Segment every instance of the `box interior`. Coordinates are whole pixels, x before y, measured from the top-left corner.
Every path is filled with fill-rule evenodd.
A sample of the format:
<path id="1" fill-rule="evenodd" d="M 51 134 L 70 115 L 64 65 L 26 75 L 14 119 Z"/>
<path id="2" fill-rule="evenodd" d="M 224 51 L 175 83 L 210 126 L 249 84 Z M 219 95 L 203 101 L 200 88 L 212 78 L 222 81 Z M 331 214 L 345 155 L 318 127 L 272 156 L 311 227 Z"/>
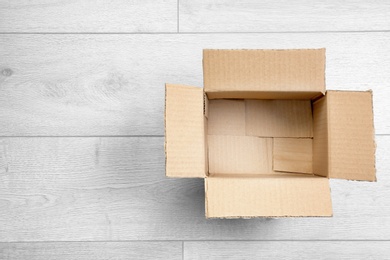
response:
<path id="1" fill-rule="evenodd" d="M 210 99 L 206 98 L 207 110 L 206 117 L 207 125 L 208 173 L 209 177 L 227 176 L 242 176 L 289 175 L 293 173 L 297 175 L 313 175 L 313 124 L 314 126 L 312 100 L 308 99 L 283 100 L 247 99 Z"/>

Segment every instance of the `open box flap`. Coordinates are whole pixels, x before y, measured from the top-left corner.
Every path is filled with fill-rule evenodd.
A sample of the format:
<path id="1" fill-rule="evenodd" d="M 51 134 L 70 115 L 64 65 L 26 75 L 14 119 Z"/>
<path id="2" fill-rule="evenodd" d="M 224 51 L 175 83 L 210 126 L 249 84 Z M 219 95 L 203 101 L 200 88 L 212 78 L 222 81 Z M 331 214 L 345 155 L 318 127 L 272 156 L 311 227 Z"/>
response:
<path id="1" fill-rule="evenodd" d="M 209 177 L 205 179 L 206 201 L 206 217 L 211 218 L 261 217 L 292 217 L 315 216 L 332 216 L 332 209 L 329 182 L 327 178 L 312 176 L 293 176 L 289 174 L 283 175 L 271 175 L 259 177 Z"/>
<path id="2" fill-rule="evenodd" d="M 375 148 L 373 118 L 372 91 L 327 91 L 326 96 L 328 124 L 328 163 L 329 170 L 328 177 L 352 180 L 376 181 L 375 158 Z"/>
<path id="3" fill-rule="evenodd" d="M 203 62 L 204 84 L 205 91 L 210 99 L 219 98 L 230 98 L 232 97 L 264 99 L 279 99 L 284 97 L 288 99 L 309 99 L 325 93 L 325 49 L 306 49 L 284 50 L 206 50 L 203 51 Z"/>
<path id="4" fill-rule="evenodd" d="M 165 142 L 166 164 L 166 175 L 170 177 L 198 177 L 202 178 L 206 176 L 205 132 L 204 101 L 203 88 L 166 84 L 165 109 Z"/>

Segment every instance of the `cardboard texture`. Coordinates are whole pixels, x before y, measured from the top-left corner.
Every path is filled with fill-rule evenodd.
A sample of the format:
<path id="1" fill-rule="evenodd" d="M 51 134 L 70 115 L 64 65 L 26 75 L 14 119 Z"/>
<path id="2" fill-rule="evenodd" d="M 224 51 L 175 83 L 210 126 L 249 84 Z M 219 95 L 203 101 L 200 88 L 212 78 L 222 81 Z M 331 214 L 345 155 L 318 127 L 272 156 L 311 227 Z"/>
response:
<path id="1" fill-rule="evenodd" d="M 375 181 L 375 149 L 372 104 L 372 92 L 325 91 L 325 49 L 306 49 L 302 50 L 203 50 L 204 89 L 179 85 L 166 85 L 165 125 L 166 175 L 170 177 L 196 177 L 205 178 L 206 218 L 332 216 L 329 178 Z"/>
<path id="2" fill-rule="evenodd" d="M 203 57 L 204 87 L 209 97 L 214 98 L 213 94 L 217 92 L 222 92 L 215 98 L 231 98 L 223 96 L 223 92 L 235 91 L 239 92 L 258 92 L 258 98 L 266 99 L 282 99 L 283 94 L 288 96 L 285 98 L 291 98 L 289 93 L 294 92 L 304 94 L 306 98 L 312 98 L 319 94 L 325 93 L 325 49 L 308 49 L 306 50 L 203 50 Z M 248 95 L 239 98 L 253 98 L 252 93 Z M 266 93 L 263 97 L 259 91 Z"/>
<path id="3" fill-rule="evenodd" d="M 245 178 L 235 177 L 210 177 L 206 179 L 206 213 L 209 218 L 222 217 L 226 218 L 239 217 L 274 217 L 331 216 L 332 214 L 329 180 L 321 177 L 294 177 L 264 177 L 260 178 L 250 177 Z"/>
<path id="4" fill-rule="evenodd" d="M 314 103 L 313 107 L 314 113 L 313 165 L 314 173 L 325 177 L 355 180 L 376 181 L 374 132 L 372 106 L 372 92 L 332 91 L 328 91 L 324 97 Z"/>
<path id="5" fill-rule="evenodd" d="M 313 144 L 312 139 L 306 138 L 273 138 L 273 169 L 276 171 L 292 172 L 301 173 L 306 173 L 313 174 L 312 156 L 313 158 L 312 148 Z"/>
<path id="6" fill-rule="evenodd" d="M 312 113 L 310 100 L 245 100 L 246 108 L 246 135 L 268 137 L 313 137 L 312 128 Z"/>
<path id="7" fill-rule="evenodd" d="M 208 135 L 236 135 L 245 136 L 245 104 L 244 100 L 209 100 L 209 114 Z"/>
<path id="8" fill-rule="evenodd" d="M 328 123 L 329 173 L 329 178 L 338 178 L 352 180 L 361 180 L 376 181 L 375 168 L 375 153 L 374 132 L 372 106 L 372 92 L 357 92 L 335 91 L 328 91 L 326 96 L 328 103 Z"/>
<path id="9" fill-rule="evenodd" d="M 317 175 L 328 177 L 329 166 L 328 137 L 328 123 L 327 100 L 325 96 L 313 103 L 313 172 Z"/>
<path id="10" fill-rule="evenodd" d="M 208 142 L 209 166 L 209 174 L 265 174 L 272 173 L 272 138 L 263 138 L 248 136 L 238 136 L 216 135 L 208 135 Z"/>
<path id="11" fill-rule="evenodd" d="M 166 174 L 170 177 L 200 177 L 202 178 L 206 176 L 205 167 L 206 163 L 205 148 L 205 141 L 203 97 L 203 89 L 194 87 L 166 84 L 165 111 L 165 141 L 166 163 Z"/>

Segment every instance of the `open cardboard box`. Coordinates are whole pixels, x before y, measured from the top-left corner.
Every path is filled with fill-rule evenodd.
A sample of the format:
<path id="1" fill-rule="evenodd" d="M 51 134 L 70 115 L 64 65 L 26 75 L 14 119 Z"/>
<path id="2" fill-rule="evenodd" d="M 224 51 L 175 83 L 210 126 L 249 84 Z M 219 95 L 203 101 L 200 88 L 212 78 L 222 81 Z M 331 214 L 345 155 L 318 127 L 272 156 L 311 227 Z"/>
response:
<path id="1" fill-rule="evenodd" d="M 325 49 L 306 49 L 302 50 L 203 50 L 204 88 L 166 84 L 165 131 L 166 173 L 167 177 L 194 178 L 205 178 L 206 218 L 264 217 L 332 216 L 329 178 L 375 181 L 375 149 L 372 104 L 372 92 L 346 91 L 325 91 Z"/>

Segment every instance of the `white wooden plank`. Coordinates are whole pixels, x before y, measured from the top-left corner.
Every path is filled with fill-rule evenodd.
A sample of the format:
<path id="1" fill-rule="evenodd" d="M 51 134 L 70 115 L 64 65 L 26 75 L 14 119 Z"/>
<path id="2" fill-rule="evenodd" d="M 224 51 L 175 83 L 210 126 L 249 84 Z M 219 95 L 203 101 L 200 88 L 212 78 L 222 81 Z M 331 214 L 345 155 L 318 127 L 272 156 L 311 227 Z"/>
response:
<path id="1" fill-rule="evenodd" d="M 260 1 L 252 0 L 239 1 L 219 0 L 215 1 L 199 0 L 194 1 L 188 0 L 180 0 L 179 13 L 179 18 L 180 32 L 278 32 L 327 31 L 355 31 L 388 30 L 390 22 L 390 4 L 386 1 L 377 1 L 373 0 L 365 1 L 323 1 L 317 0 L 313 1 L 307 0 Z"/>
<path id="2" fill-rule="evenodd" d="M 311 34 L 213 34 L 187 35 L 3 35 L 0 39 L 0 130 L 0 136 L 34 136 L 137 135 L 163 135 L 164 82 L 202 86 L 202 48 L 306 48 L 327 47 L 327 61 L 326 72 L 328 89 L 374 89 L 375 126 L 377 134 L 390 134 L 390 75 L 388 71 L 390 64 L 390 33 L 315 33 Z"/>
<path id="3" fill-rule="evenodd" d="M 32 243 L 0 243 L 0 259 L 5 259 L 9 260 L 18 259 L 40 260 L 46 259 L 57 260 L 74 259 L 87 260 L 114 259 L 118 260 L 123 259 L 163 259 L 182 260 L 182 242 L 146 242 L 136 241 L 134 242 L 54 242 Z"/>
<path id="4" fill-rule="evenodd" d="M 204 214 L 204 186 L 203 179 L 169 179 L 164 176 L 164 138 L 113 138 L 0 138 L 0 240 L 4 242 L 17 241 L 98 241 L 121 240 L 255 240 L 291 240 L 390 239 L 390 177 L 388 173 L 390 152 L 390 136 L 377 136 L 377 155 L 378 183 L 331 180 L 334 218 L 258 219 L 206 220 Z"/>
<path id="5" fill-rule="evenodd" d="M 294 259 L 350 259 L 388 259 L 390 252 L 390 241 L 314 241 L 264 241 L 260 242 L 218 241 L 210 241 L 206 242 L 184 242 L 184 260 L 193 260 L 197 259 L 202 260 L 211 259 L 215 260 L 222 259 L 243 259 L 247 260 L 256 259 L 283 259 L 287 260 Z"/>
<path id="6" fill-rule="evenodd" d="M 81 33 L 90 32 L 97 33 L 138 32 L 177 32 L 177 0 L 134 0 L 130 1 L 126 0 L 106 1 L 102 0 L 90 1 L 76 0 L 72 1 L 48 0 L 31 1 L 25 0 L 20 1 L 4 0 L 0 0 L 0 32 L 5 32 L 50 33 Z"/>

